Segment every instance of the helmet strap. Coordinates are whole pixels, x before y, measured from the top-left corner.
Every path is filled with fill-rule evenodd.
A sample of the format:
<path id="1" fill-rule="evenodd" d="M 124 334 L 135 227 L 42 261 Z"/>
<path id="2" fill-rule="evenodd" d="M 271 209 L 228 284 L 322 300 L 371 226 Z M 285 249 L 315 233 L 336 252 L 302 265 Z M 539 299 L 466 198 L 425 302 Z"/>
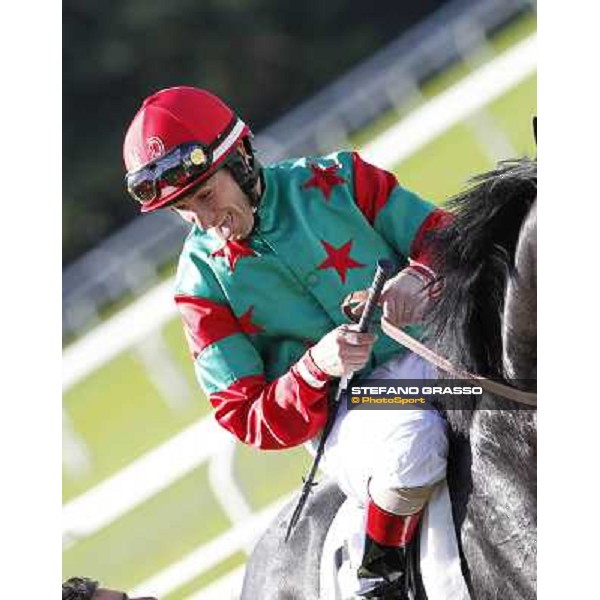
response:
<path id="1" fill-rule="evenodd" d="M 241 189 L 247 195 L 254 210 L 256 210 L 260 201 L 261 192 L 258 188 L 258 184 L 262 167 L 256 157 L 249 138 L 247 137 L 242 140 L 243 147 L 236 147 L 229 155 L 226 160 L 225 165 L 230 171 L 234 179 Z"/>

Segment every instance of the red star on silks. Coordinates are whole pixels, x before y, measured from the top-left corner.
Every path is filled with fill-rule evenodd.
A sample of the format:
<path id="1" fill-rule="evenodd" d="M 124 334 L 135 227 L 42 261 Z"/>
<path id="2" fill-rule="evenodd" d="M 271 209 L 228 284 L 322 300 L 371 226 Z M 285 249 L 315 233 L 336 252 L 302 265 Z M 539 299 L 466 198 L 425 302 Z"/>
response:
<path id="1" fill-rule="evenodd" d="M 342 283 L 345 283 L 347 271 L 348 269 L 365 267 L 366 265 L 360 263 L 353 259 L 349 256 L 353 241 L 350 240 L 337 249 L 324 240 L 321 240 L 322 243 L 328 256 L 326 260 L 321 263 L 317 268 L 320 269 L 334 268 L 340 277 Z"/>
<path id="2" fill-rule="evenodd" d="M 252 314 L 255 306 L 250 306 L 250 308 L 237 319 L 243 332 L 249 335 L 252 334 L 260 333 L 265 330 L 260 326 L 252 322 Z"/>
<path id="3" fill-rule="evenodd" d="M 330 197 L 332 188 L 335 186 L 346 182 L 346 179 L 338 175 L 336 172 L 339 168 L 339 165 L 334 165 L 325 168 L 312 164 L 310 166 L 313 174 L 302 186 L 302 188 L 306 189 L 314 187 L 320 189 L 328 201 Z"/>
<path id="4" fill-rule="evenodd" d="M 248 247 L 245 242 L 227 241 L 219 250 L 215 251 L 210 254 L 211 257 L 224 257 L 228 260 L 230 271 L 233 272 L 237 262 L 241 257 L 250 256 L 255 256 L 255 251 Z"/>

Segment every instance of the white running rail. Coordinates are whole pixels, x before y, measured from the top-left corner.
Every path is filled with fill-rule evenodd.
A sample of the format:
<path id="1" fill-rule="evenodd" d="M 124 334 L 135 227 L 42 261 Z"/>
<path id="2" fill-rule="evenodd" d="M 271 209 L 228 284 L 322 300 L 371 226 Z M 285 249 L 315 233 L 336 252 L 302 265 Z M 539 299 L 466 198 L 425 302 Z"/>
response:
<path id="1" fill-rule="evenodd" d="M 240 595 L 240 591 L 242 587 L 245 568 L 242 566 L 229 573 L 191 596 L 186 600 L 238 600 Z"/>
<path id="2" fill-rule="evenodd" d="M 395 166 L 408 157 L 421 147 L 436 138 L 452 125 L 464 119 L 500 96 L 505 92 L 536 71 L 537 58 L 536 47 L 536 34 L 532 35 L 467 76 L 458 83 L 429 101 L 387 130 L 375 140 L 362 148 L 361 153 L 365 159 L 377 165 L 390 168 Z"/>
<path id="3" fill-rule="evenodd" d="M 82 338 L 66 348 L 63 353 L 63 392 L 116 356 L 142 340 L 154 330 L 160 327 L 175 315 L 176 308 L 173 296 L 173 280 L 169 279 L 154 288 L 117 314 L 96 327 Z"/>
<path id="4" fill-rule="evenodd" d="M 62 508 L 63 538 L 65 543 L 70 544 L 99 530 L 159 492 L 212 457 L 229 447 L 231 435 L 219 426 L 213 418 L 209 416 L 194 424 L 151 451 L 145 454 L 114 475 L 68 503 Z"/>
<path id="5" fill-rule="evenodd" d="M 135 597 L 150 594 L 160 598 L 194 578 L 200 573 L 207 571 L 229 557 L 236 552 L 253 545 L 284 505 L 292 498 L 294 494 L 289 494 L 265 508 L 243 523 L 237 524 L 219 537 L 196 549 L 183 558 L 152 577 L 136 586 L 128 595 Z"/>

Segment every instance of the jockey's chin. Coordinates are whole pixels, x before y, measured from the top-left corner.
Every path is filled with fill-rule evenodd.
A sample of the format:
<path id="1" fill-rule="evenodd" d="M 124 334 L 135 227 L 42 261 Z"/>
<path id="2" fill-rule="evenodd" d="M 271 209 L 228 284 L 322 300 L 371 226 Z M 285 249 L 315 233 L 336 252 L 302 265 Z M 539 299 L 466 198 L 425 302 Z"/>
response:
<path id="1" fill-rule="evenodd" d="M 225 242 L 232 241 L 240 241 L 246 239 L 250 234 L 254 226 L 254 215 L 248 202 L 248 206 L 238 207 L 234 210 L 228 211 L 223 220 L 219 225 L 211 229 L 211 234 Z"/>

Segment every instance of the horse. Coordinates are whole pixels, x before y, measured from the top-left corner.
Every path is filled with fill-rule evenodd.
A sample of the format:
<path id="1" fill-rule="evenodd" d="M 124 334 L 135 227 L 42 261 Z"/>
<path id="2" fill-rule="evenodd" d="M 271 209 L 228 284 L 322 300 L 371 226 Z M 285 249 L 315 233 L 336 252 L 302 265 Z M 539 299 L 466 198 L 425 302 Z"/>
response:
<path id="1" fill-rule="evenodd" d="M 500 162 L 495 168 L 472 179 L 469 187 L 446 203 L 454 219 L 430 240 L 441 258 L 436 267 L 445 291 L 424 321 L 425 343 L 458 368 L 528 391 L 535 389 L 537 352 L 536 305 L 537 160 L 524 158 Z M 449 450 L 447 477 L 462 573 L 469 593 L 474 600 L 533 600 L 536 595 L 536 443 L 537 425 L 535 409 L 523 410 L 518 403 L 485 392 L 481 398 L 463 397 L 456 404 L 439 407 L 448 422 Z M 241 596 L 241 600 L 319 600 L 320 563 L 327 532 L 346 497 L 334 482 L 325 479 L 309 497 L 304 514 L 287 544 L 283 538 L 296 501 L 287 504 L 258 542 L 247 564 Z M 426 600 L 427 594 L 418 580 L 413 593 L 416 600 Z M 385 597 L 404 599 L 401 591 Z M 452 374 L 438 372 L 439 377 L 446 379 Z"/>

